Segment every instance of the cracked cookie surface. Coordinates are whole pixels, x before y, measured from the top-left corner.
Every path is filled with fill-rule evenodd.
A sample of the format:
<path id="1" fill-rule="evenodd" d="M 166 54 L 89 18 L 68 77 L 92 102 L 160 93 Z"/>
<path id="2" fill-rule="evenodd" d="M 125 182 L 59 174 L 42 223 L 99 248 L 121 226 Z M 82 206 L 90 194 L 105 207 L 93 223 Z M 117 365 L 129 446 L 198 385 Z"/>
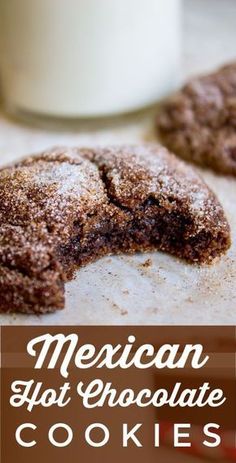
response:
<path id="1" fill-rule="evenodd" d="M 211 74 L 203 76 L 193 79 L 163 105 L 157 118 L 157 129 L 163 143 L 176 154 L 183 158 L 192 162 L 212 169 L 220 173 L 236 176 L 236 63 L 232 63 Z"/>
<path id="2" fill-rule="evenodd" d="M 159 249 L 192 262 L 209 262 L 226 251 L 230 244 L 229 226 L 221 206 L 216 197 L 191 167 L 179 160 L 160 145 L 143 145 L 139 146 L 122 146 L 92 149 L 82 148 L 56 148 L 35 156 L 29 157 L 14 165 L 0 170 L 0 311 L 49 312 L 64 307 L 64 283 L 72 278 L 77 268 L 108 254 L 141 252 Z"/>

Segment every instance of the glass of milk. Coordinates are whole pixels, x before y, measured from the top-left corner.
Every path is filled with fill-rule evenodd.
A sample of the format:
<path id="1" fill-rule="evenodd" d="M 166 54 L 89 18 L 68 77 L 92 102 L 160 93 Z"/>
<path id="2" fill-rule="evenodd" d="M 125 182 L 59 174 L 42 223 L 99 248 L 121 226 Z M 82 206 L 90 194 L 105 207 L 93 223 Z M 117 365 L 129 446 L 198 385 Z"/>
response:
<path id="1" fill-rule="evenodd" d="M 175 88 L 178 83 L 180 58 L 180 0 L 0 0 L 0 78 L 2 85 L 2 91 L 6 106 L 10 111 L 49 116 L 74 118 L 104 116 L 132 111 L 153 103 Z"/>

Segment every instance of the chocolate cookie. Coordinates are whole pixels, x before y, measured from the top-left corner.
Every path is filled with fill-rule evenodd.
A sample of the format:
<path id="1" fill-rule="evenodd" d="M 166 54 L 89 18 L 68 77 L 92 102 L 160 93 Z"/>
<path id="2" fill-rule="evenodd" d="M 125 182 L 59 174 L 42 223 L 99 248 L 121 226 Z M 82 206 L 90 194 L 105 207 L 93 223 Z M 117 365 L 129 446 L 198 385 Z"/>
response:
<path id="1" fill-rule="evenodd" d="M 13 166 L 0 170 L 0 310 L 5 311 L 38 312 L 47 312 L 64 307 L 64 283 L 73 277 L 74 272 L 78 267 L 107 254 L 126 253 L 159 249 L 168 252 L 192 262 L 207 262 L 226 251 L 230 244 L 230 236 L 229 227 L 221 206 L 215 196 L 193 170 L 159 145 L 145 145 L 141 146 L 127 146 L 93 149 L 56 148 L 35 157 L 30 157 Z"/>
<path id="2" fill-rule="evenodd" d="M 221 173 L 226 174 L 236 175 L 236 62 L 220 69 L 212 74 L 194 79 L 184 86 L 182 90 L 169 99 L 163 106 L 157 118 L 157 128 L 163 143 L 174 152 L 185 159 L 201 165 L 209 167 Z"/>

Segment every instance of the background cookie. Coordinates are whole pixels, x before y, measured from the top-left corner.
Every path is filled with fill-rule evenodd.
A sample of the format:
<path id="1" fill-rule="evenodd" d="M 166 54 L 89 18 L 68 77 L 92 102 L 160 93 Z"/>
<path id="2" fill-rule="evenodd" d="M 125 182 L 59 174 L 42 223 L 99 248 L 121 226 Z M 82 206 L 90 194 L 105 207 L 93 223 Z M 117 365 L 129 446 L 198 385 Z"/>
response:
<path id="1" fill-rule="evenodd" d="M 194 79 L 185 85 L 182 90 L 177 93 L 164 104 L 157 118 L 157 129 L 164 144 L 181 157 L 197 164 L 211 168 L 220 173 L 227 174 L 236 175 L 236 63 L 232 63 L 211 74 Z"/>

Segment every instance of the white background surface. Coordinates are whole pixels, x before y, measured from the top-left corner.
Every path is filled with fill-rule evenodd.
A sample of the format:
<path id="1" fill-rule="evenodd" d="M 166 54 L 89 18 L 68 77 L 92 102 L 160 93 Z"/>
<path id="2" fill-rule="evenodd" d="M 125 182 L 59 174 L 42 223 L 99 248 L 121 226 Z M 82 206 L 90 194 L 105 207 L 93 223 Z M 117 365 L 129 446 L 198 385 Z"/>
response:
<path id="1" fill-rule="evenodd" d="M 188 265 L 162 253 L 147 255 L 108 257 L 79 271 L 76 279 L 67 285 L 66 294 L 66 309 L 55 314 L 39 316 L 0 315 L 0 324 L 153 324 L 236 324 L 236 318 L 236 199 L 236 180 L 219 176 L 203 171 L 203 175 L 209 184 L 217 193 L 224 207 L 232 228 L 233 244 L 229 253 L 213 266 L 200 268 Z M 105 122 L 76 123 L 68 130 L 50 129 L 46 124 L 40 129 L 11 121 L 2 111 L 0 115 L 0 163 L 3 165 L 31 152 L 36 152 L 56 144 L 73 145 L 91 145 L 130 142 L 134 143 L 144 140 L 155 140 L 152 128 L 154 109 L 131 116 L 127 116 Z M 197 72 L 205 71 L 236 57 L 236 2 L 232 0 L 186 0 L 184 5 L 183 64 L 183 74 L 184 78 Z M 150 257 L 152 265 L 146 268 L 141 265 Z"/>

